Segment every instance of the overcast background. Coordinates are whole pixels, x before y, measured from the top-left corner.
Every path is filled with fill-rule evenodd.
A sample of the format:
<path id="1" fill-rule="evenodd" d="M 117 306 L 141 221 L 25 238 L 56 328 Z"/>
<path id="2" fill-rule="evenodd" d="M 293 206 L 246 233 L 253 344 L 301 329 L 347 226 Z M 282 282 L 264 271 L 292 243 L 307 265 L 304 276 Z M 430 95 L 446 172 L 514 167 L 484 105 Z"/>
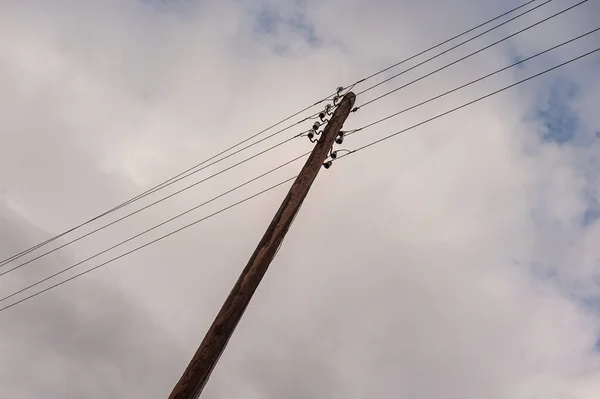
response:
<path id="1" fill-rule="evenodd" d="M 202 395 L 209 399 L 242 398 L 596 399 L 600 391 L 600 75 L 600 56 L 595 55 L 344 159 L 323 170 Z M 90 218 L 239 141 L 348 84 L 516 6 L 519 1 L 471 0 L 356 0 L 216 1 L 188 0 L 2 0 L 0 10 L 0 258 L 4 258 Z M 19 399 L 167 398 L 284 196 L 286 185 L 50 292 L 0 312 L 0 397 Z M 600 4 L 591 0 L 572 11 L 352 114 L 344 128 L 356 128 L 599 26 Z M 111 228 L 0 278 L 0 294 L 7 295 L 311 149 L 307 139 L 298 139 Z M 341 148 L 353 149 L 598 46 L 598 33 L 495 77 L 349 137 Z M 575 0 L 555 0 L 532 13 L 357 98 L 358 105 L 570 5 Z M 86 263 L 60 277 L 65 278 L 294 175 L 302 165 L 299 161 L 110 253 Z M 308 122 L 160 192 L 170 193 L 311 126 Z M 401 70 L 402 66 L 367 82 L 374 83 Z M 139 207 L 161 197 L 157 195 L 135 203 Z"/>

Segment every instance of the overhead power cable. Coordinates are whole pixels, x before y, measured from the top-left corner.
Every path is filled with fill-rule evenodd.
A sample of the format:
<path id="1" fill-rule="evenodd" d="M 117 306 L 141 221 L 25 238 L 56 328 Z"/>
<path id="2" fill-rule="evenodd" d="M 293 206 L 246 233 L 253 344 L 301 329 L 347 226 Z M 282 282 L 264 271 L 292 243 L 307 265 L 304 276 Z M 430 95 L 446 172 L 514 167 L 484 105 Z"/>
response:
<path id="1" fill-rule="evenodd" d="M 295 179 L 296 175 L 257 193 L 233 204 L 219 210 L 201 219 L 195 221 L 169 233 L 124 253 L 98 265 L 59 282 L 10 304 L 0 308 L 0 312 L 8 309 L 48 291 L 100 268 L 106 265 L 140 250 L 179 232 L 192 226 L 209 219 L 217 215 L 259 196 L 280 186 Z"/>
<path id="2" fill-rule="evenodd" d="M 459 47 L 512 21 L 538 8 L 548 4 L 553 0 L 548 0 L 543 3 L 514 17 L 483 32 L 446 50 L 415 65 L 367 88 L 357 94 L 357 96 L 363 94 L 412 70 Z M 521 33 L 545 22 L 587 2 L 589 0 L 583 0 L 581 1 L 536 23 L 518 31 L 514 34 L 510 35 L 464 57 L 433 72 L 427 76 L 437 72 L 468 58 Z M 373 99 L 362 105 L 361 107 L 363 107 L 407 86 L 403 86 L 391 92 Z"/>
<path id="3" fill-rule="evenodd" d="M 292 137 L 270 147 L 239 162 L 191 184 L 179 190 L 127 214 L 113 221 L 103 225 L 83 235 L 77 237 L 57 247 L 47 251 L 33 258 L 0 273 L 0 277 L 13 271 L 29 264 L 61 249 L 120 222 L 130 217 L 154 206 L 166 200 L 182 193 L 196 186 L 222 174 L 247 162 L 290 141 L 296 137 Z"/>
<path id="4" fill-rule="evenodd" d="M 114 212 L 134 202 L 182 180 L 225 160 L 278 134 L 293 127 L 310 118 L 307 118 L 295 124 L 290 125 L 257 141 L 223 157 L 215 161 L 211 162 L 216 156 L 209 159 L 198 165 L 183 172 L 131 199 L 95 217 L 49 239 L 15 255 L 5 259 L 0 262 L 0 267 L 12 262 L 31 252 L 56 240 L 63 237 L 68 234 L 97 220 Z M 286 140 L 259 153 L 259 155 L 301 136 L 301 133 Z M 117 220 L 119 221 L 141 211 L 139 210 Z M 246 161 L 255 157 L 253 156 L 233 166 L 238 166 Z M 106 227 L 106 225 L 101 228 L 94 230 L 93 233 Z M 201 168 L 194 170 L 192 169 L 202 165 Z M 62 245 L 56 249 L 62 248 L 66 245 Z M 229 150 L 229 149 L 217 155 L 218 156 Z M 168 198 L 166 197 L 156 203 Z M 84 235 L 88 237 L 91 233 Z M 178 193 L 186 190 L 181 190 L 176 193 Z M 146 209 L 146 206 L 140 210 Z M 207 179 L 202 180 L 202 182 L 206 181 Z M 45 256 L 47 253 L 40 256 Z M 32 260 L 39 259 L 38 257 Z"/>
<path id="5" fill-rule="evenodd" d="M 435 120 L 452 113 L 483 100 L 505 91 L 516 86 L 540 76 L 590 55 L 600 51 L 600 47 L 555 66 L 506 86 L 502 88 L 475 99 L 438 115 L 389 135 L 352 150 L 337 158 L 339 159 L 357 152 L 371 147 L 382 142 L 398 135 L 414 129 Z"/>
<path id="6" fill-rule="evenodd" d="M 0 308 L 1 312 L 35 297 L 41 294 L 84 275 L 103 266 L 153 244 L 176 233 L 210 218 L 273 189 L 297 178 L 294 176 L 233 204 L 218 211 L 208 216 L 186 225 L 180 228 L 131 250 L 89 269 L 50 286 L 40 291 L 34 293 L 15 302 Z M 569 60 L 524 79 L 471 101 L 417 124 L 360 147 L 351 151 L 346 155 L 339 157 L 339 159 L 362 150 L 373 146 L 383 141 L 447 115 L 458 110 L 502 92 L 554 70 L 590 55 L 600 51 L 600 47 Z M 10 297 L 0 298 L 0 302 L 9 298 Z M 34 285 L 40 285 L 41 281 Z M 27 288 L 19 292 L 24 292 Z M 48 279 L 53 277 L 48 277 L 44 281 Z M 16 293 L 10 296 L 16 295 Z"/>
<path id="7" fill-rule="evenodd" d="M 279 121 L 251 136 L 209 158 L 162 182 L 124 202 L 88 220 L 31 247 L 0 261 L 0 266 L 11 262 L 39 248 L 55 241 L 60 238 L 128 205 L 169 185 L 174 183 L 178 179 L 198 168 L 212 161 L 228 152 L 301 114 L 313 107 L 327 101 L 337 93 L 334 93 Z M 460 33 L 429 48 L 357 81 L 353 84 L 345 87 L 352 87 L 375 77 L 391 69 L 422 55 L 454 40 L 531 4 L 538 0 L 531 0 L 527 2 Z M 267 137 L 268 138 L 287 130 L 310 118 L 310 117 L 288 126 Z M 251 147 L 264 140 L 260 140 L 247 146 L 240 151 Z M 220 162 L 223 158 L 214 162 Z M 552 0 L 548 0 L 545 4 Z"/>
<path id="8" fill-rule="evenodd" d="M 599 31 L 600 28 L 596 28 L 592 30 L 573 38 L 547 49 L 513 63 L 507 66 L 473 80 L 419 103 L 406 108 L 356 129 L 353 129 L 346 134 L 347 137 L 351 135 L 397 116 L 404 113 L 426 104 L 481 81 L 498 74 L 504 71 L 524 63 L 530 60 L 571 43 L 581 39 Z"/>
<path id="9" fill-rule="evenodd" d="M 391 69 L 403 64 L 429 52 L 458 38 L 474 31 L 486 25 L 529 5 L 538 0 L 531 0 L 502 14 L 495 17 L 452 37 L 441 42 L 407 58 L 402 60 L 366 77 L 355 82 L 352 86 L 362 83 Z M 547 1 L 541 5 L 549 4 L 549 1 Z M 531 11 L 541 6 L 537 6 L 529 11 Z"/>
<path id="10" fill-rule="evenodd" d="M 347 136 L 366 129 L 382 122 L 426 104 L 457 91 L 488 78 L 513 67 L 517 66 L 530 60 L 592 34 L 600 30 L 600 28 L 597 28 L 573 38 L 533 55 L 459 86 L 422 102 L 409 107 L 390 115 L 348 132 Z M 189 185 L 182 189 L 148 205 L 100 227 L 84 235 L 78 237 L 21 264 L 0 273 L 0 277 L 33 262 L 39 259 L 78 241 L 104 229 L 157 204 L 169 198 L 179 194 L 207 180 L 219 175 L 252 159 L 257 157 L 263 153 L 275 148 L 289 141 L 288 139 L 257 154 L 218 172 L 206 178 Z"/>
<path id="11" fill-rule="evenodd" d="M 311 152 L 307 152 L 268 171 L 245 182 L 208 200 L 164 221 L 113 245 L 82 260 L 51 275 L 1 298 L 0 303 L 41 284 L 53 278 L 63 274 L 82 264 L 109 252 L 125 244 L 175 220 L 215 201 L 216 200 L 266 176 L 294 162 L 307 156 Z M 184 228 L 180 228 L 170 233 L 164 235 L 160 238 L 149 242 L 153 243 L 163 238 L 165 238 Z M 209 217 L 205 217 L 197 221 L 189 224 L 183 227 L 185 228 L 189 227 L 203 220 L 205 220 Z M 127 252 L 130 253 L 138 249 L 143 248 L 150 244 L 145 244 L 138 247 L 133 251 Z M 210 217 L 221 212 L 220 211 L 208 216 Z M 279 185 L 289 181 L 289 179 L 284 182 L 278 184 Z M 239 204 L 245 201 L 241 201 L 235 204 Z M 225 208 L 223 209 L 228 209 L 232 206 Z M 113 259 L 121 258 L 119 256 Z M 253 198 L 254 196 L 248 197 Z"/>

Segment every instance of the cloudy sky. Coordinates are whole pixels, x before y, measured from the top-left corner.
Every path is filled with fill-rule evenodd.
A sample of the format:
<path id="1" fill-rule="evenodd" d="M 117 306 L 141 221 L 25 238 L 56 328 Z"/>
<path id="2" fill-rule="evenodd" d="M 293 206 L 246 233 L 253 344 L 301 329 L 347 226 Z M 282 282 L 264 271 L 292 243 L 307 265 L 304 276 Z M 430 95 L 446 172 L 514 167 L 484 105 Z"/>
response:
<path id="1" fill-rule="evenodd" d="M 341 160 L 320 174 L 282 248 L 254 298 L 203 394 L 207 399 L 248 398 L 593 399 L 600 390 L 600 116 L 599 53 Z M 242 140 L 346 85 L 519 5 L 520 1 L 262 0 L 215 1 L 193 0 L 6 0 L 0 4 L 0 258 L 7 257 L 86 220 Z M 167 398 L 284 196 L 288 184 L 58 288 L 0 312 L 0 397 L 23 399 Z M 344 128 L 359 127 L 598 27 L 599 2 L 590 0 L 571 11 L 352 113 Z M 89 237 L 0 278 L 0 292 L 3 297 L 227 190 L 311 149 L 311 143 L 302 137 Z M 340 148 L 353 149 L 596 48 L 600 42 L 599 32 L 453 94 L 348 137 Z M 295 175 L 303 163 L 298 161 L 148 234 L 0 304 L 4 306 Z M 358 97 L 357 106 L 576 3 L 572 0 L 554 0 L 534 11 Z M 311 126 L 307 121 L 64 238 L 62 243 L 218 171 Z M 433 52 L 356 86 L 356 93 L 431 56 Z"/>

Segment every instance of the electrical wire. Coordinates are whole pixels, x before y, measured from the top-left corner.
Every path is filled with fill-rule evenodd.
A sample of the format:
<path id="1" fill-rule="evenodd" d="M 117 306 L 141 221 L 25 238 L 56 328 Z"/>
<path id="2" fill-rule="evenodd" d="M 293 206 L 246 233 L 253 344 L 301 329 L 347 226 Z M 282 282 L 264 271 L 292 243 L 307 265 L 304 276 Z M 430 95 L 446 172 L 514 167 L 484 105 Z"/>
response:
<path id="1" fill-rule="evenodd" d="M 307 152 L 241 184 L 208 200 L 185 211 L 128 238 L 89 257 L 40 280 L 1 298 L 0 302 L 2 302 L 24 292 L 66 272 L 84 263 L 96 258 L 125 244 L 175 220 L 216 200 L 251 183 L 263 178 L 268 175 L 294 162 L 307 156 L 311 152 Z M 136 251 L 186 228 L 194 225 L 224 211 L 232 207 L 231 205 L 217 212 L 164 235 L 159 238 L 137 247 L 133 250 L 126 253 L 128 254 Z M 270 188 L 274 188 L 296 177 L 293 177 Z M 110 260 L 115 260 L 120 258 L 125 255 L 120 255 Z M 233 205 L 244 203 L 247 199 L 236 203 Z M 258 195 L 254 195 L 248 198 L 253 198 Z M 264 193 L 270 189 L 259 192 Z M 111 261 L 103 263 L 103 265 L 108 263 Z"/>
<path id="2" fill-rule="evenodd" d="M 92 218 L 48 239 L 0 261 L 0 267 L 22 257 L 39 248 L 55 241 L 60 238 L 126 206 L 171 184 L 184 175 L 200 167 L 231 150 L 247 142 L 303 113 L 313 107 L 328 100 L 338 93 L 334 93 L 277 122 L 255 134 L 228 148 L 211 157 L 160 183 L 124 202 Z M 525 3 L 486 21 L 478 25 L 409 57 L 355 82 L 345 88 L 353 87 L 358 84 L 364 82 L 389 70 L 435 49 L 475 30 L 499 19 L 535 2 L 536 0 L 531 0 Z M 313 115 L 278 131 L 275 134 L 281 133 L 302 122 L 318 114 Z M 244 149 L 249 148 L 264 140 L 262 140 L 245 147 Z M 266 138 L 273 137 L 273 134 Z M 215 162 L 220 162 L 223 158 Z M 552 0 L 548 0 L 545 4 Z"/>
<path id="3" fill-rule="evenodd" d="M 0 312 L 5 310 L 77 278 L 121 258 L 126 256 L 174 234 L 201 222 L 271 190 L 288 182 L 296 178 L 296 176 L 294 176 L 233 204 L 201 219 L 195 221 L 180 228 L 122 254 L 92 268 L 82 272 L 62 281 L 1 308 Z M 373 146 L 383 141 L 447 115 L 451 113 L 497 94 L 528 81 L 578 60 L 600 51 L 600 47 L 550 68 L 483 96 L 431 118 L 412 126 L 362 146 L 336 159 L 341 159 L 349 155 Z M 0 302 L 5 300 L 29 288 L 29 287 L 1 299 Z M 55 276 L 53 275 L 32 285 L 33 286 L 37 285 Z M 66 269 L 57 274 L 63 273 Z M 72 265 L 70 268 L 76 267 Z"/>
<path id="4" fill-rule="evenodd" d="M 204 164 L 216 157 L 213 157 L 194 167 L 206 164 L 199 169 L 191 168 L 183 172 L 131 199 L 95 217 L 49 239 L 17 254 L 5 259 L 0 262 L 0 267 L 12 262 L 43 246 L 48 244 L 80 228 L 114 212 L 134 202 L 193 175 L 233 156 L 295 126 L 300 123 L 309 119 L 310 117 L 305 118 L 305 119 L 269 135 L 224 157 L 210 163 Z M 268 149 L 269 150 L 289 141 L 302 135 L 302 133 L 290 138 Z M 217 155 L 217 156 L 227 151 L 227 150 Z M 261 154 L 267 151 L 262 151 Z M 56 249 L 64 247 L 62 246 Z"/>
<path id="5" fill-rule="evenodd" d="M 347 133 L 347 136 L 363 130 L 411 110 L 426 104 L 457 91 L 488 78 L 513 67 L 517 66 L 530 60 L 597 32 L 600 28 L 597 28 L 573 38 L 533 55 L 490 73 L 450 90 L 417 104 L 375 121 Z M 0 273 L 0 277 L 43 257 L 95 233 L 139 212 L 182 192 L 213 177 L 239 165 L 240 164 L 236 164 L 230 167 L 191 185 L 173 194 L 125 216 L 77 238 L 17 266 L 4 272 Z M 260 153 L 241 162 L 241 164 L 262 154 Z M 269 150 L 290 140 L 287 140 L 267 150 Z"/>
<path id="6" fill-rule="evenodd" d="M 550 20 L 551 19 L 561 15 L 587 2 L 589 0 L 583 0 L 578 3 L 560 11 L 539 21 L 505 37 L 467 55 L 423 76 L 412 81 L 395 89 L 381 95 L 365 103 L 355 109 L 360 109 L 385 97 L 432 75 L 467 59 L 511 38 Z M 364 93 L 379 85 L 415 68 L 423 64 L 418 64 L 396 75 L 369 88 L 364 90 L 357 95 Z M 537 7 L 544 5 L 544 3 Z"/>
<path id="7" fill-rule="evenodd" d="M 473 84 L 537 57 L 551 51 L 580 39 L 598 31 L 599 27 L 588 32 L 566 41 L 536 54 L 526 58 L 481 77 L 417 104 L 375 121 L 357 129 L 348 132 L 347 136 L 373 126 L 408 111 L 416 108 Z M 77 238 L 17 266 L 4 272 L 0 273 L 0 277 L 43 257 L 110 226 L 163 201 L 211 178 L 235 167 L 242 163 L 261 155 L 261 152 L 252 157 L 219 172 L 174 193 L 125 216 Z M 265 152 L 289 141 L 289 139 L 263 151 Z"/>
<path id="8" fill-rule="evenodd" d="M 194 187 L 251 160 L 290 141 L 296 137 L 292 137 L 270 147 L 258 153 L 239 162 L 196 182 L 189 185 L 181 189 L 132 212 L 129 213 L 115 220 L 87 233 L 65 243 L 57 247 L 47 251 L 37 256 L 14 267 L 0 273 L 0 277 L 40 259 L 65 247 L 81 240 L 89 236 L 105 229 L 132 216 L 141 212 Z"/>
<path id="9" fill-rule="evenodd" d="M 420 63 L 415 65 L 408 69 L 398 73 L 374 85 L 373 85 L 358 93 L 357 92 L 357 96 L 365 93 L 377 87 L 394 79 L 399 76 L 416 68 L 451 51 L 480 37 L 508 23 L 545 5 L 549 4 L 553 0 L 546 0 L 545 2 L 540 4 L 533 8 L 528 10 L 497 25 L 452 47 L 442 52 L 435 55 Z"/>
<path id="10" fill-rule="evenodd" d="M 545 5 L 549 4 L 553 0 L 546 0 L 546 1 L 522 13 L 503 22 L 460 43 L 410 68 L 394 75 L 376 84 L 371 86 L 364 90 L 356 94 L 357 96 L 373 89 L 423 64 L 441 56 L 453 50 L 478 38 L 504 25 Z"/>
<path id="11" fill-rule="evenodd" d="M 140 250 L 177 233 L 194 225 L 209 219 L 217 215 L 259 196 L 280 186 L 296 178 L 298 176 L 294 176 L 257 193 L 233 204 L 219 210 L 203 218 L 182 227 L 147 243 L 131 250 L 89 269 L 50 286 L 42 290 L 32 294 L 6 306 L 0 308 L 0 312 L 4 311 L 41 294 L 57 287 L 100 268 L 106 265 Z"/>
<path id="12" fill-rule="evenodd" d="M 258 154 L 251 157 L 207 178 L 186 187 L 185 188 L 126 215 L 110 223 L 104 225 L 88 233 L 40 255 L 4 272 L 0 273 L 0 277 L 10 272 L 35 261 L 84 238 L 115 224 L 131 216 L 151 207 L 188 189 L 219 175 L 224 172 L 240 165 L 280 145 L 289 141 L 299 136 L 295 136 Z M 359 109 L 373 102 L 405 87 L 432 75 L 448 67 L 464 60 L 512 37 L 534 27 L 575 7 L 575 6 L 583 4 L 586 0 L 578 4 L 544 19 L 517 32 L 487 46 L 447 65 L 402 86 L 392 91 L 378 97 L 362 105 Z M 256 144 L 272 137 L 281 131 L 278 131 L 254 143 L 228 155 L 227 156 L 209 164 L 188 174 L 172 180 L 160 188 L 166 187 L 203 170 L 246 149 Z M 139 199 L 155 191 L 150 190 L 145 195 L 137 197 Z M 120 208 L 114 208 L 115 211 Z M 3 263 L 0 267 L 5 266 Z"/>
<path id="13" fill-rule="evenodd" d="M 435 120 L 447 115 L 502 92 L 540 76 L 564 66 L 590 55 L 600 51 L 600 47 L 593 50 L 538 73 L 518 81 L 514 83 L 480 97 L 440 114 L 404 129 L 374 141 L 350 151 L 336 159 L 340 159 L 357 152 L 373 146 L 398 135 L 414 129 Z"/>
<path id="14" fill-rule="evenodd" d="M 544 54 L 576 41 L 597 32 L 600 28 L 596 28 L 592 30 L 540 52 L 513 63 L 507 66 L 490 73 L 464 84 L 447 91 L 443 93 L 412 106 L 406 108 L 356 129 L 353 129 L 346 133 L 346 137 L 385 121 L 411 110 L 431 102 L 452 93 L 474 84 L 509 69 L 519 65 Z"/>
<path id="15" fill-rule="evenodd" d="M 426 53 L 452 41 L 490 23 L 495 21 L 520 9 L 538 0 L 531 0 L 506 12 L 478 25 L 452 37 L 426 49 L 403 60 L 385 68 L 364 78 L 357 81 L 350 86 L 354 86 L 365 81 L 370 79 L 398 66 L 414 59 Z M 543 5 L 549 2 L 548 1 L 541 5 Z M 540 7 L 539 5 L 533 9 Z"/>

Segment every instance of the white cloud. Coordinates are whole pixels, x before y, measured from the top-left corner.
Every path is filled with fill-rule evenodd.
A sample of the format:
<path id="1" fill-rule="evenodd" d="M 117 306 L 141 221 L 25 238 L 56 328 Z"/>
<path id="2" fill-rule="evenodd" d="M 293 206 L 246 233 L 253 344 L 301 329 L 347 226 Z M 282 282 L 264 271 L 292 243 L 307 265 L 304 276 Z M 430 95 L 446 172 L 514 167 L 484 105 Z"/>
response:
<path id="1" fill-rule="evenodd" d="M 323 171 L 206 388 L 206 397 L 325 397 L 408 396 L 422 398 L 596 398 L 600 383 L 600 359 L 594 348 L 600 332 L 600 317 L 589 302 L 598 297 L 598 222 L 583 226 L 581 218 L 598 192 L 597 172 L 593 167 L 598 144 L 590 140 L 598 129 L 596 56 L 349 157 Z M 8 255 L 90 217 L 192 165 L 348 83 L 510 8 L 505 2 L 433 2 L 409 5 L 386 1 L 272 2 L 269 6 L 279 25 L 275 30 L 255 29 L 264 2 L 167 2 L 158 8 L 147 2 L 63 2 L 3 3 L 0 7 L 0 103 L 3 111 L 0 156 L 2 191 L 2 254 Z M 17 398 L 166 397 L 203 335 L 285 193 L 281 189 L 0 314 L 0 343 L 9 362 L 0 371 L 2 394 Z M 514 54 L 528 55 L 594 27 L 594 1 L 555 21 L 401 91 L 350 116 L 346 128 L 356 128 L 510 63 Z M 3 295 L 207 199 L 310 149 L 307 140 L 298 140 L 140 214 L 120 225 L 3 278 Z M 594 47 L 596 35 L 517 71 L 511 71 L 349 137 L 344 144 L 350 150 Z M 572 105 L 584 143 L 559 145 L 541 140 L 541 121 L 530 118 L 558 76 L 581 87 Z M 298 163 L 148 236 L 154 237 L 295 174 Z M 357 105 L 494 40 L 485 37 L 358 98 Z M 238 161 L 234 157 L 189 179 L 194 181 Z M 555 278 L 542 278 L 533 263 L 554 269 Z M 496 39 L 525 25 L 518 23 L 494 33 Z M 307 127 L 303 124 L 277 137 L 284 139 Z M 559 0 L 550 4 L 557 10 L 574 2 Z M 110 258 L 109 254 L 90 262 L 90 267 Z M 530 21 L 552 12 L 544 7 Z"/>

